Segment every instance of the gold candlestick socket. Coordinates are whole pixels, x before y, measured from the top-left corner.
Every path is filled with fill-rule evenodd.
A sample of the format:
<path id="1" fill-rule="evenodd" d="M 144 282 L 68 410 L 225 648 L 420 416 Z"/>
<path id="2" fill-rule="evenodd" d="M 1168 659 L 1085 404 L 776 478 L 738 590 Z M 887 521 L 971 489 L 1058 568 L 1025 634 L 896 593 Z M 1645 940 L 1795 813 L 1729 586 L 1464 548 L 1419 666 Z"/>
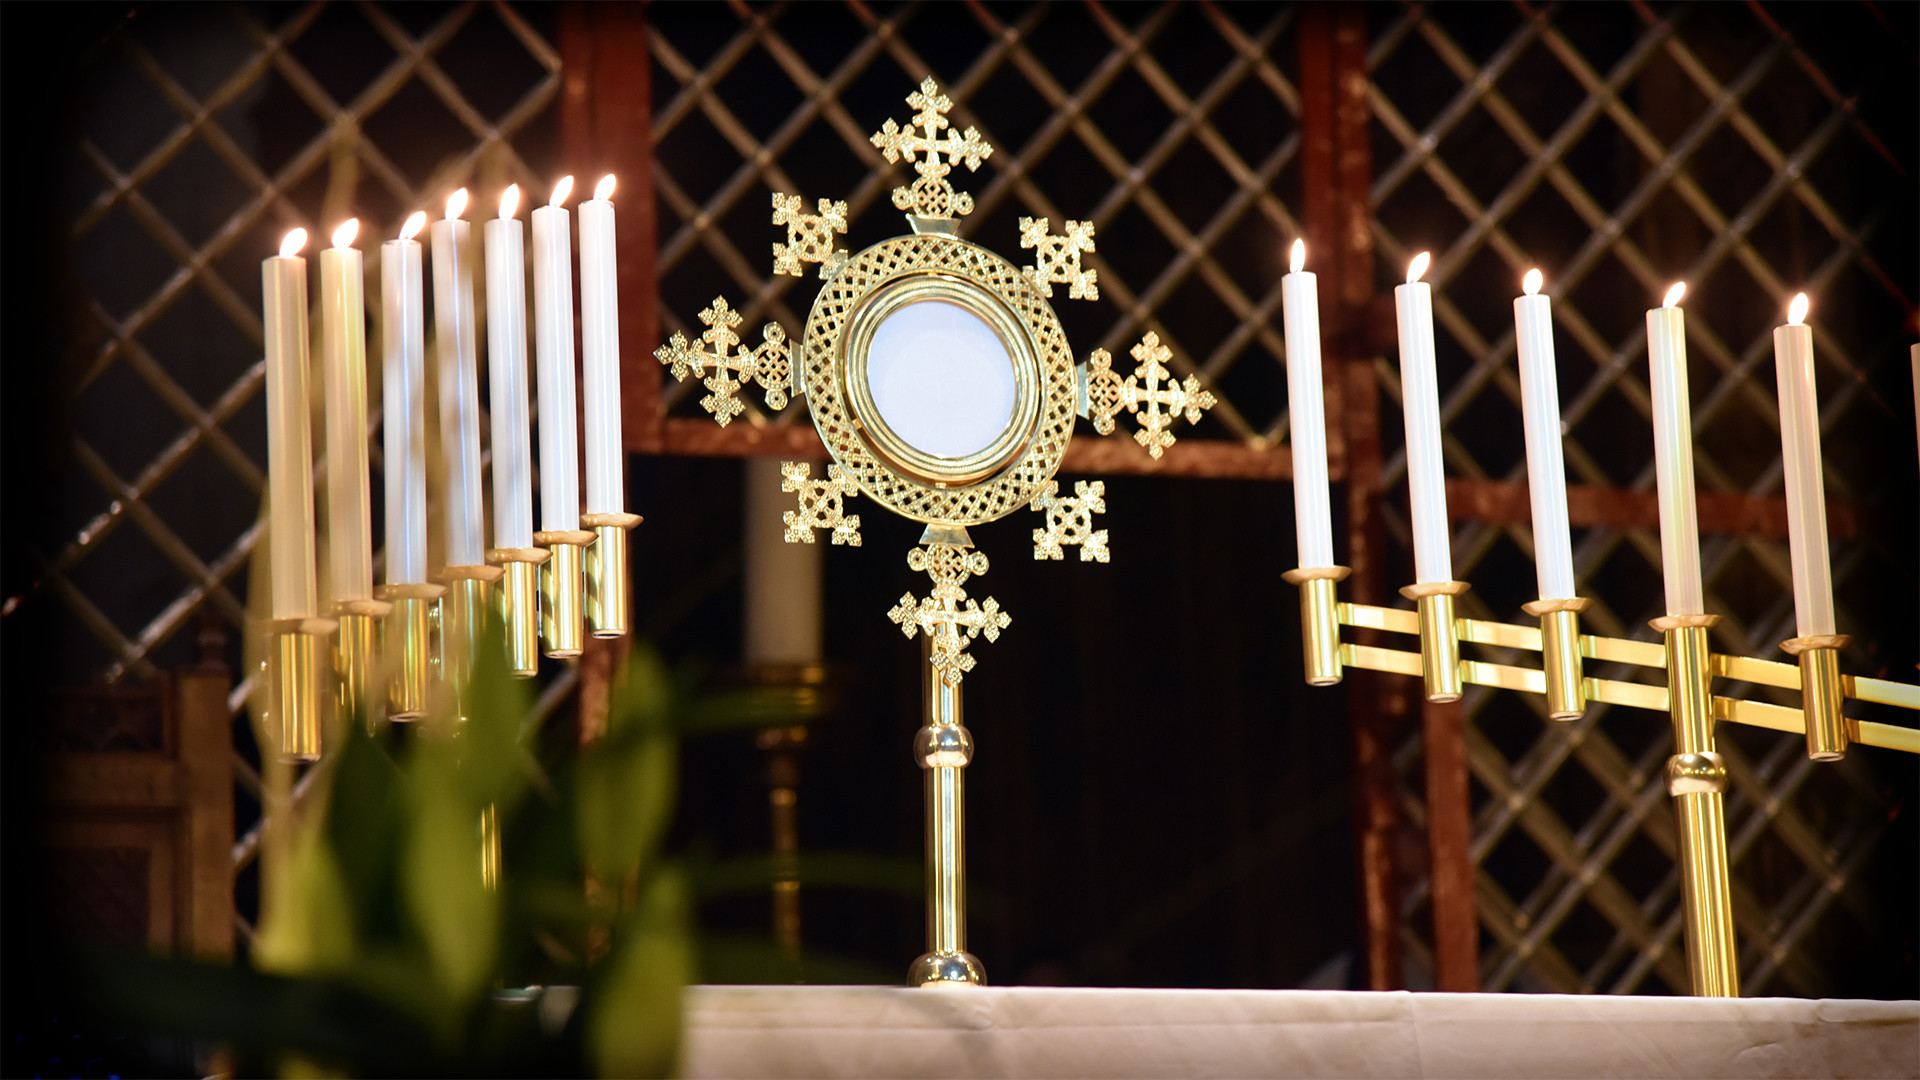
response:
<path id="1" fill-rule="evenodd" d="M 479 642 L 487 612 L 489 587 L 501 579 L 504 573 L 498 566 L 447 566 L 436 575 L 447 587 L 448 591 L 442 602 L 442 617 L 440 631 L 440 650 L 443 680 L 460 695 L 470 680 L 478 654 Z"/>
<path id="2" fill-rule="evenodd" d="M 379 586 L 375 594 L 392 605 L 385 636 L 388 718 L 394 721 L 412 721 L 426 714 L 428 707 L 435 660 L 432 626 L 439 603 L 447 591 L 444 586 L 426 583 L 399 583 Z"/>
<path id="3" fill-rule="evenodd" d="M 374 723 L 384 702 L 378 686 L 380 661 L 379 632 L 381 621 L 390 613 L 391 605 L 383 600 L 365 599 L 337 602 L 334 609 L 338 627 L 335 639 L 335 670 L 338 677 L 338 701 L 342 718 L 358 715 L 369 724 Z"/>
<path id="4" fill-rule="evenodd" d="M 1844 687 L 1838 664 L 1839 653 L 1851 640 L 1849 635 L 1797 636 L 1782 643 L 1782 649 L 1797 656 L 1801 675 L 1802 701 L 1809 758 L 1816 761 L 1836 761 L 1844 758 L 1849 744 L 1848 732 L 1842 710 Z"/>
<path id="5" fill-rule="evenodd" d="M 583 566 L 584 548 L 596 540 L 595 533 L 582 530 L 554 530 L 537 532 L 534 541 L 550 549 L 551 557 L 541 568 L 540 588 L 542 608 L 541 622 L 546 654 L 553 658 L 571 658 L 579 656 L 583 648 Z"/>
<path id="6" fill-rule="evenodd" d="M 1400 591 L 1403 596 L 1416 602 L 1420 629 L 1422 668 L 1427 699 L 1436 703 L 1446 703 L 1458 700 L 1462 692 L 1458 636 L 1454 610 L 1454 597 L 1464 593 L 1469 587 L 1466 582 L 1451 581 L 1439 583 L 1421 583 L 1403 587 Z"/>
<path id="7" fill-rule="evenodd" d="M 268 724 L 279 726 L 281 758 L 294 762 L 316 762 L 321 756 L 327 701 L 327 669 L 322 661 L 328 638 L 336 629 L 335 620 L 320 618 L 291 618 L 271 621 L 265 627 L 270 638 L 268 657 Z"/>
<path id="8" fill-rule="evenodd" d="M 538 675 L 539 655 L 539 614 L 538 567 L 551 557 L 550 552 L 542 548 L 510 548 L 489 550 L 486 560 L 504 571 L 499 599 L 501 616 L 505 630 L 506 658 L 510 674 L 517 678 L 530 678 Z"/>
<path id="9" fill-rule="evenodd" d="M 1592 601 L 1584 598 L 1541 599 L 1524 605 L 1522 611 L 1539 618 L 1542 637 L 1542 659 L 1549 713 L 1553 720 L 1568 721 L 1577 719 L 1584 713 L 1586 702 L 1578 616 L 1591 606 Z"/>
<path id="10" fill-rule="evenodd" d="M 1343 676 L 1339 650 L 1339 623 L 1336 585 L 1350 574 L 1350 567 L 1298 568 L 1283 573 L 1283 579 L 1300 587 L 1303 658 L 1307 684 L 1314 686 L 1338 685 Z"/>
<path id="11" fill-rule="evenodd" d="M 638 514 L 621 513 L 589 513 L 582 516 L 582 527 L 593 532 L 596 540 L 584 553 L 586 584 L 586 614 L 593 635 L 598 638 L 615 638 L 627 635 L 630 600 L 630 570 L 627 532 L 643 520 Z"/>

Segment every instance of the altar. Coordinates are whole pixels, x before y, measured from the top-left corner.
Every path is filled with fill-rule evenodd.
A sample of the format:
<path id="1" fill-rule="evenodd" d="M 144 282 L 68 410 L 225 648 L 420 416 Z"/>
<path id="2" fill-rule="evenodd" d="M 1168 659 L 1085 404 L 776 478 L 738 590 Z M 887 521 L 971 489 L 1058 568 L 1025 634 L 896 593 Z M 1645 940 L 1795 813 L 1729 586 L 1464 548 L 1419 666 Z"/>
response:
<path id="1" fill-rule="evenodd" d="M 686 1077 L 1525 1077 L 1920 1077 L 1920 1002 L 1324 991 L 1049 988 L 1034 987 L 927 990 L 868 987 L 700 986 L 687 991 L 682 1065 Z"/>

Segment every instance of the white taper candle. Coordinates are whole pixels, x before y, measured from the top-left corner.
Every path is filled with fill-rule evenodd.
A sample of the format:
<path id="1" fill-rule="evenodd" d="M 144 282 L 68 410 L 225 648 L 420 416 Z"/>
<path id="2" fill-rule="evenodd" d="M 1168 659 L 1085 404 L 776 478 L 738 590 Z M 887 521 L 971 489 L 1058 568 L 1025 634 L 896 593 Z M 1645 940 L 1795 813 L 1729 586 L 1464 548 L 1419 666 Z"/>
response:
<path id="1" fill-rule="evenodd" d="M 366 369 L 362 255 L 352 245 L 358 230 L 358 219 L 351 219 L 334 232 L 332 247 L 320 253 L 323 369 L 325 389 L 329 575 L 330 599 L 336 602 L 372 599 L 369 457 L 367 443 Z"/>
<path id="2" fill-rule="evenodd" d="M 1670 289 L 1661 307 L 1649 310 L 1646 319 L 1650 367 L 1662 556 L 1667 615 L 1705 614 L 1697 520 L 1689 396 L 1685 350 L 1685 319 L 1679 302 L 1686 289 L 1683 282 Z"/>
<path id="3" fill-rule="evenodd" d="M 516 184 L 503 194 L 499 218 L 484 223 L 489 329 L 490 408 L 495 547 L 522 550 L 533 546 L 532 487 L 525 314 L 525 263 L 523 226 L 515 217 L 520 193 Z"/>
<path id="4" fill-rule="evenodd" d="M 439 412 L 447 473 L 447 520 L 446 557 L 448 566 L 482 566 L 485 546 L 481 481 L 473 270 L 470 254 L 470 224 L 458 217 L 466 209 L 467 193 L 463 187 L 449 199 L 446 217 L 430 226 L 435 286 L 434 291 L 438 363 Z"/>
<path id="5" fill-rule="evenodd" d="M 589 513 L 624 513 L 624 496 L 618 304 L 615 215 L 610 199 L 616 178 L 610 173 L 599 182 L 593 199 L 583 202 L 579 207 L 582 365 L 582 397 L 585 419 L 585 510 Z"/>
<path id="6" fill-rule="evenodd" d="M 532 211 L 541 491 L 541 529 L 547 531 L 580 530 L 581 508 L 578 484 L 578 441 L 575 391 L 570 217 L 563 204 L 572 187 L 571 175 L 559 183 L 549 204 Z"/>
<path id="7" fill-rule="evenodd" d="M 384 574 L 387 584 L 425 584 L 427 538 L 424 433 L 424 301 L 421 246 L 413 238 L 426 224 L 425 212 L 416 212 L 407 219 L 399 238 L 382 244 L 382 271 L 384 488 L 386 553 Z"/>
<path id="8" fill-rule="evenodd" d="M 1571 551 L 1556 365 L 1552 336 L 1551 300 L 1539 293 L 1543 278 L 1537 268 L 1524 276 L 1524 294 L 1514 301 L 1516 340 L 1522 388 L 1522 400 L 1538 589 L 1540 599 L 1573 599 L 1576 595 Z"/>
<path id="9" fill-rule="evenodd" d="M 1296 239 L 1292 249 L 1290 271 L 1282 281 L 1297 540 L 1298 566 L 1305 568 L 1329 567 L 1334 565 L 1331 524 L 1320 328 L 1317 307 L 1317 277 L 1304 269 L 1305 243 Z"/>
<path id="10" fill-rule="evenodd" d="M 309 350 L 306 260 L 296 255 L 306 242 L 305 229 L 295 229 L 284 238 L 279 256 L 263 260 L 262 275 L 269 447 L 269 556 L 272 585 L 270 611 L 273 619 L 307 618 L 316 615 L 316 573 L 311 441 L 308 407 Z"/>
<path id="11" fill-rule="evenodd" d="M 1419 279 L 1429 264 L 1430 256 L 1424 251 L 1411 262 L 1406 283 L 1394 289 L 1401 360 L 1402 404 L 1406 436 L 1406 450 L 1417 582 L 1435 584 L 1452 581 L 1449 529 L 1444 479 L 1430 285 Z"/>
<path id="12" fill-rule="evenodd" d="M 1790 305 L 1789 323 L 1774 330 L 1779 407 L 1797 629 L 1799 636 L 1829 635 L 1837 633 L 1831 575 L 1820 444 L 1819 413 L 1811 330 L 1804 323 L 1808 305 L 1806 294 L 1799 294 Z"/>

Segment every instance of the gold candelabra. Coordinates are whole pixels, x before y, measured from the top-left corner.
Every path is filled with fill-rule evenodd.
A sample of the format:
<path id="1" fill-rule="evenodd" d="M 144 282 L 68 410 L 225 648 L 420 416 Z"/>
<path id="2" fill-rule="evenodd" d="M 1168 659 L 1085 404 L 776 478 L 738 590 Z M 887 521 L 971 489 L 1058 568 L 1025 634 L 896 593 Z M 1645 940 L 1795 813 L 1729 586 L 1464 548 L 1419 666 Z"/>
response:
<path id="1" fill-rule="evenodd" d="M 1454 598 L 1468 589 L 1461 581 L 1402 589 L 1417 605 L 1416 611 L 1338 601 L 1336 584 L 1350 573 L 1345 566 L 1290 570 L 1284 578 L 1300 587 L 1304 659 L 1310 685 L 1338 684 L 1345 666 L 1421 677 L 1430 701 L 1453 701 L 1467 683 L 1543 695 L 1555 720 L 1576 720 L 1591 701 L 1668 713 L 1674 727 L 1675 747 L 1665 771 L 1677 818 L 1689 968 L 1696 996 L 1738 996 L 1739 978 L 1728 873 L 1723 801 L 1729 775 L 1714 741 L 1715 723 L 1730 722 L 1804 735 L 1813 760 L 1837 761 L 1852 742 L 1920 754 L 1920 729 L 1845 717 L 1840 709 L 1844 698 L 1920 711 L 1920 686 L 1840 673 L 1837 656 L 1848 640 L 1844 635 L 1796 637 L 1781 644 L 1798 662 L 1792 664 L 1712 652 L 1708 637 L 1718 615 L 1669 615 L 1650 621 L 1662 643 L 1581 634 L 1577 618 L 1592 602 L 1584 599 L 1537 601 L 1524 606 L 1538 625 L 1511 624 L 1461 617 L 1454 612 Z M 1802 707 L 1792 708 L 1712 693 L 1714 678 L 1800 692 Z M 1586 676 L 1586 661 L 1623 664 L 1664 673 L 1665 685 Z M 1419 637 L 1418 651 L 1343 642 L 1341 626 Z M 1461 644 L 1541 654 L 1539 668 L 1461 657 Z"/>

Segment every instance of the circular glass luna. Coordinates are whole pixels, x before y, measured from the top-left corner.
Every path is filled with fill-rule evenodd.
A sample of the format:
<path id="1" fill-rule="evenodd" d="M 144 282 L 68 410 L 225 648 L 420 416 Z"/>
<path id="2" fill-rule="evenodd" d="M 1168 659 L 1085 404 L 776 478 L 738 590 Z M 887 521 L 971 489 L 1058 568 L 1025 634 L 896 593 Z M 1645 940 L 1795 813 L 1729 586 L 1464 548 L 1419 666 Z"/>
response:
<path id="1" fill-rule="evenodd" d="M 866 354 L 866 382 L 876 413 L 894 437 L 923 454 L 939 458 L 965 459 L 983 452 L 1002 439 L 1014 419 L 1017 391 L 1013 358 L 998 331 L 967 308 L 946 300 L 925 298 L 892 310 L 874 329 Z"/>

